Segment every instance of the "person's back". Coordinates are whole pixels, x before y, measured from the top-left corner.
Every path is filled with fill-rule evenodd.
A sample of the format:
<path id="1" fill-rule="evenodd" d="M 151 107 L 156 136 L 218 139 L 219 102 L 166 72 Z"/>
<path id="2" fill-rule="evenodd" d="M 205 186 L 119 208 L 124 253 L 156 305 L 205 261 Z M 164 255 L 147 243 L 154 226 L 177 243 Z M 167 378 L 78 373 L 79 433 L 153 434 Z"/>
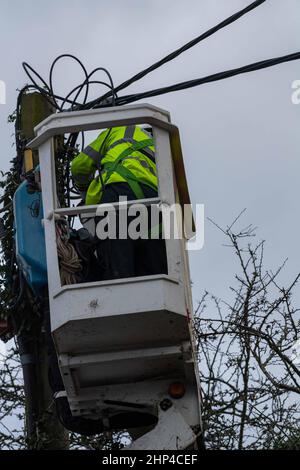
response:
<path id="1" fill-rule="evenodd" d="M 157 180 L 153 138 L 138 126 L 130 126 L 128 127 L 117 127 L 109 129 L 103 132 L 73 160 L 71 169 L 74 181 L 77 187 L 81 190 L 87 192 L 85 201 L 87 205 L 98 204 L 102 202 L 103 190 L 103 183 L 106 187 L 113 183 L 126 182 L 132 189 L 137 199 L 142 197 L 142 193 L 138 187 L 142 183 L 157 192 Z M 94 177 L 97 170 L 101 173 L 95 179 Z"/>
<path id="2" fill-rule="evenodd" d="M 90 205 L 118 202 L 121 195 L 129 200 L 155 198 L 158 193 L 154 145 L 152 137 L 138 126 L 112 128 L 103 132 L 73 160 L 71 168 L 74 182 L 80 191 L 86 191 L 85 204 Z M 101 279 L 111 279 L 156 274 L 167 273 L 167 266 L 165 244 L 160 232 L 159 238 L 151 238 L 151 224 L 150 209 L 147 210 L 147 217 L 150 224 L 148 233 L 149 239 L 142 238 L 130 239 L 128 232 L 126 239 L 118 237 L 120 233 L 116 233 L 116 239 L 108 238 L 98 241 L 97 252 L 102 274 Z M 97 218 L 96 223 L 100 222 L 102 218 Z M 132 220 L 129 216 L 128 223 Z"/>

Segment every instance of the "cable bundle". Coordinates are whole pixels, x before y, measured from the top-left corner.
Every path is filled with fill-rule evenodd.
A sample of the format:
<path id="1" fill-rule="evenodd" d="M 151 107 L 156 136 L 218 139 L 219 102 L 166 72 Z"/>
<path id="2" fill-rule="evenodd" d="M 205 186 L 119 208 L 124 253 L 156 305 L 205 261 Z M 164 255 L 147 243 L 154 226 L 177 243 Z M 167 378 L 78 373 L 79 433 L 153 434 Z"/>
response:
<path id="1" fill-rule="evenodd" d="M 65 219 L 61 219 L 56 222 L 56 236 L 57 250 L 59 262 L 60 272 L 61 281 L 62 285 L 67 285 L 74 284 L 78 282 L 78 275 L 82 270 L 82 264 L 76 251 L 73 245 L 69 242 L 69 238 L 66 227 L 67 227 L 66 221 Z"/>
<path id="2" fill-rule="evenodd" d="M 42 76 L 27 63 L 23 62 L 23 67 L 32 84 L 30 87 L 38 91 L 60 112 L 64 111 L 65 104 L 71 105 L 70 110 L 81 108 L 85 106 L 87 101 L 91 85 L 102 85 L 109 88 L 112 95 L 111 101 L 114 106 L 116 95 L 112 78 L 109 72 L 105 68 L 101 67 L 96 68 L 89 74 L 81 61 L 75 56 L 71 54 L 62 54 L 55 59 L 50 67 L 49 78 L 49 84 L 44 80 Z M 71 59 L 78 63 L 84 74 L 85 80 L 70 91 L 65 98 L 54 93 L 53 84 L 53 75 L 55 67 L 59 61 L 66 58 Z M 104 72 L 107 76 L 109 80 L 109 83 L 97 80 L 91 80 L 92 78 L 97 72 Z M 85 89 L 83 101 L 81 104 L 77 101 L 79 97 Z M 39 86 L 34 76 L 41 82 L 42 86 Z M 75 96 L 72 100 L 71 98 L 75 93 Z"/>

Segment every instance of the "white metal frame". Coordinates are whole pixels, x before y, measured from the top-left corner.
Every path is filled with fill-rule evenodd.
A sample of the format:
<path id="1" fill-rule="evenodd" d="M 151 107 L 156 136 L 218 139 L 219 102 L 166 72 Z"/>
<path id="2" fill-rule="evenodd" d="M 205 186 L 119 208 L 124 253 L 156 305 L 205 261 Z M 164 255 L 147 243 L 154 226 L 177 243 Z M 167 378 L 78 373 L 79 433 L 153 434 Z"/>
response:
<path id="1" fill-rule="evenodd" d="M 142 123 L 152 125 L 156 149 L 156 162 L 159 185 L 159 198 L 151 200 L 140 200 L 141 203 L 160 203 L 170 206 L 175 204 L 176 189 L 174 185 L 170 141 L 178 140 L 178 128 L 170 123 L 170 117 L 168 112 L 149 105 L 137 105 L 118 108 L 112 108 L 101 110 L 92 110 L 52 115 L 35 128 L 37 136 L 30 144 L 31 149 L 38 148 L 39 151 L 45 220 L 47 256 L 50 295 L 57 295 L 62 289 L 59 272 L 58 259 L 52 258 L 56 248 L 55 217 L 65 215 L 80 215 L 88 213 L 92 216 L 96 214 L 97 206 L 85 206 L 70 208 L 60 208 L 58 204 L 56 186 L 53 137 L 65 133 L 71 133 L 79 131 L 86 131 L 121 125 L 129 125 Z M 166 240 L 166 245 L 168 264 L 168 274 L 171 279 L 182 280 L 182 274 L 179 270 L 181 255 L 180 241 L 174 240 Z M 128 201 L 128 206 L 137 202 L 138 201 Z M 103 286 L 110 282 L 102 281 Z M 181 152 L 181 148 L 177 146 L 177 151 Z M 181 178 L 186 178 L 183 172 Z"/>

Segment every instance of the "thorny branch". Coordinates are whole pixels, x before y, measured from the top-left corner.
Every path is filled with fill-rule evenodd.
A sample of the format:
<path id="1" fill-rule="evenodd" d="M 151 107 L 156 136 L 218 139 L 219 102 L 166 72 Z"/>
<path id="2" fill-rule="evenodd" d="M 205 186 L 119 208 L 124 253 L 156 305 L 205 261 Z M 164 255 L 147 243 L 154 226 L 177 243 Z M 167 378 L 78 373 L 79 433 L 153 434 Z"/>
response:
<path id="1" fill-rule="evenodd" d="M 235 276 L 234 285 L 230 288 L 233 295 L 233 301 L 223 301 L 205 292 L 197 307 L 195 324 L 204 401 L 203 408 L 207 447 L 213 449 L 252 449 L 284 447 L 300 448 L 300 410 L 299 406 L 300 382 L 300 357 L 296 357 L 293 350 L 299 342 L 300 326 L 299 310 L 292 305 L 292 293 L 300 278 L 300 274 L 286 287 L 280 287 L 279 277 L 285 265 L 286 260 L 275 272 L 264 270 L 264 241 L 253 244 L 255 240 L 255 230 L 251 225 L 241 230 L 235 229 L 244 211 L 225 229 L 212 222 L 227 237 L 226 246 L 233 250 L 239 264 L 239 271 Z"/>

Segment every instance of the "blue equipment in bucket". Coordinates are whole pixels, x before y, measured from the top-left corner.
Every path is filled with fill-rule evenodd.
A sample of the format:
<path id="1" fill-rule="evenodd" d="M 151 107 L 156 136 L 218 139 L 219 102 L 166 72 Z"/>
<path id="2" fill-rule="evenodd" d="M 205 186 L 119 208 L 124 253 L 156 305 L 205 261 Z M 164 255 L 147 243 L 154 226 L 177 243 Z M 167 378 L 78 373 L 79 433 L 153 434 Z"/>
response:
<path id="1" fill-rule="evenodd" d="M 17 261 L 28 283 L 34 292 L 38 295 L 48 282 L 47 277 L 47 271 L 44 228 L 42 224 L 43 214 L 42 196 L 40 191 L 29 192 L 28 187 L 28 182 L 24 181 L 15 192 L 14 199 L 14 219 L 15 231 L 16 251 Z"/>

